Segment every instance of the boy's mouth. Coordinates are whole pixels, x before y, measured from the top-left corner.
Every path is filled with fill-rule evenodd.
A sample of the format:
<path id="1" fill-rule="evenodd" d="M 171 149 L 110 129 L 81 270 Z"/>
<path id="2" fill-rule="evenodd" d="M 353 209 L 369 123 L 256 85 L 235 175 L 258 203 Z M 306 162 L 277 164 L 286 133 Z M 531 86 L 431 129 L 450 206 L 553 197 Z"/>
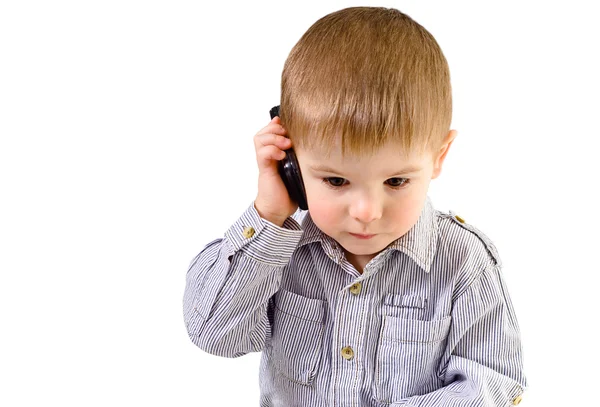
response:
<path id="1" fill-rule="evenodd" d="M 367 234 L 369 235 L 357 234 L 351 233 L 349 234 L 360 239 L 367 239 L 371 238 L 376 235 L 374 234 Z"/>

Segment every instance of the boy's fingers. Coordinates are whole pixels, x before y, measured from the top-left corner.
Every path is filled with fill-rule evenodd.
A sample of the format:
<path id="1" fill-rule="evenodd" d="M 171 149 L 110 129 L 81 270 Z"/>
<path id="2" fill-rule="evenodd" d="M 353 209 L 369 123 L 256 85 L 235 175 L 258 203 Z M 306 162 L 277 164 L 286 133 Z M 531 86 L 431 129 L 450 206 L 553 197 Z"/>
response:
<path id="1" fill-rule="evenodd" d="M 260 149 L 270 145 L 274 145 L 281 149 L 286 149 L 291 146 L 291 142 L 288 138 L 281 135 L 276 134 L 272 133 L 265 134 L 261 134 L 257 135 L 254 139 L 255 143 L 255 147 L 258 153 Z"/>
<path id="2" fill-rule="evenodd" d="M 257 140 L 257 139 L 262 138 L 264 138 L 265 135 L 270 136 L 275 136 L 279 135 L 283 136 L 286 132 L 285 127 L 284 129 L 281 125 L 273 124 L 269 124 L 255 135 L 254 137 L 255 143 L 255 147 L 258 147 Z"/>
<path id="3" fill-rule="evenodd" d="M 257 153 L 257 160 L 259 169 L 259 173 L 269 172 L 277 168 L 273 166 L 275 161 L 280 160 L 284 158 L 286 154 L 281 150 L 276 147 L 271 145 L 272 146 L 266 146 Z"/>
<path id="4" fill-rule="evenodd" d="M 269 125 L 265 126 L 262 130 L 258 132 L 258 134 L 274 132 L 274 133 L 283 134 L 287 131 L 284 127 L 277 123 L 270 123 Z"/>
<path id="5" fill-rule="evenodd" d="M 286 129 L 281 125 L 279 116 L 275 116 L 269 123 L 269 124 L 259 131 L 257 134 L 261 134 L 265 133 L 274 132 L 280 134 L 286 133 Z"/>

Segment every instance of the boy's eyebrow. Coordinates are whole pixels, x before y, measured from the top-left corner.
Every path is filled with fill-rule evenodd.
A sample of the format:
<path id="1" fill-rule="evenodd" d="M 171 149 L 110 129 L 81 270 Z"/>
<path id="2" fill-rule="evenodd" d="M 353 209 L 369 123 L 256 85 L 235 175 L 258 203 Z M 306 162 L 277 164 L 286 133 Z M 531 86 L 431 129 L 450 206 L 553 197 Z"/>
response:
<path id="1" fill-rule="evenodd" d="M 309 165 L 309 168 L 314 171 L 322 172 L 326 172 L 338 174 L 342 174 L 342 173 L 331 168 L 326 165 L 322 164 L 315 164 L 313 165 Z M 405 174 L 413 173 L 418 172 L 422 170 L 419 166 L 412 165 L 398 171 L 391 174 L 389 176 Z"/>

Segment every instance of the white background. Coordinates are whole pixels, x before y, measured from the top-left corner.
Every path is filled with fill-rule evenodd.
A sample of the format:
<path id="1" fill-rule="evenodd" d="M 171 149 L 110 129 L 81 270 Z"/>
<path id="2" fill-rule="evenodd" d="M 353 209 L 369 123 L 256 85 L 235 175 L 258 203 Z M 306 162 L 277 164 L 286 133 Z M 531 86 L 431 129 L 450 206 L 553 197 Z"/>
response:
<path id="1" fill-rule="evenodd" d="M 196 348 L 188 338 L 182 315 L 182 300 L 188 263 L 210 241 L 221 236 L 256 197 L 258 173 L 252 137 L 270 121 L 269 109 L 279 103 L 281 71 L 290 49 L 318 18 L 347 6 L 368 5 L 400 8 L 436 36 L 450 64 L 455 110 L 451 127 L 459 131 L 440 178 L 433 180 L 429 194 L 438 210 L 452 210 L 487 234 L 495 243 L 503 259 L 504 273 L 522 331 L 526 373 L 530 384 L 521 405 L 531 407 L 590 405 L 596 403 L 598 355 L 598 255 L 597 177 L 599 67 L 597 14 L 585 2 L 345 1 L 293 2 L 105 1 L 2 1 L 0 4 L 0 406 L 257 406 L 259 352 L 235 359 L 214 357 Z"/>

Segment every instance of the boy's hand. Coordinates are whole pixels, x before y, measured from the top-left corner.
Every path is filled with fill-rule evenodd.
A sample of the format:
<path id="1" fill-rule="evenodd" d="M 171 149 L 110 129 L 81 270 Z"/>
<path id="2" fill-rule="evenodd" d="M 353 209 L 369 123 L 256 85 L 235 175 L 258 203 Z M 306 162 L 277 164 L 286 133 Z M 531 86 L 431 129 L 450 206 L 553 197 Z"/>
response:
<path id="1" fill-rule="evenodd" d="M 254 141 L 259 172 L 258 185 L 258 193 L 254 203 L 256 209 L 261 217 L 277 225 L 282 226 L 285 220 L 297 210 L 298 204 L 292 201 L 278 171 L 278 161 L 284 158 L 286 154 L 283 150 L 291 149 L 291 142 L 289 138 L 282 136 L 287 132 L 280 123 L 280 119 L 278 116 L 273 118 L 269 124 L 257 133 L 254 137 Z"/>

